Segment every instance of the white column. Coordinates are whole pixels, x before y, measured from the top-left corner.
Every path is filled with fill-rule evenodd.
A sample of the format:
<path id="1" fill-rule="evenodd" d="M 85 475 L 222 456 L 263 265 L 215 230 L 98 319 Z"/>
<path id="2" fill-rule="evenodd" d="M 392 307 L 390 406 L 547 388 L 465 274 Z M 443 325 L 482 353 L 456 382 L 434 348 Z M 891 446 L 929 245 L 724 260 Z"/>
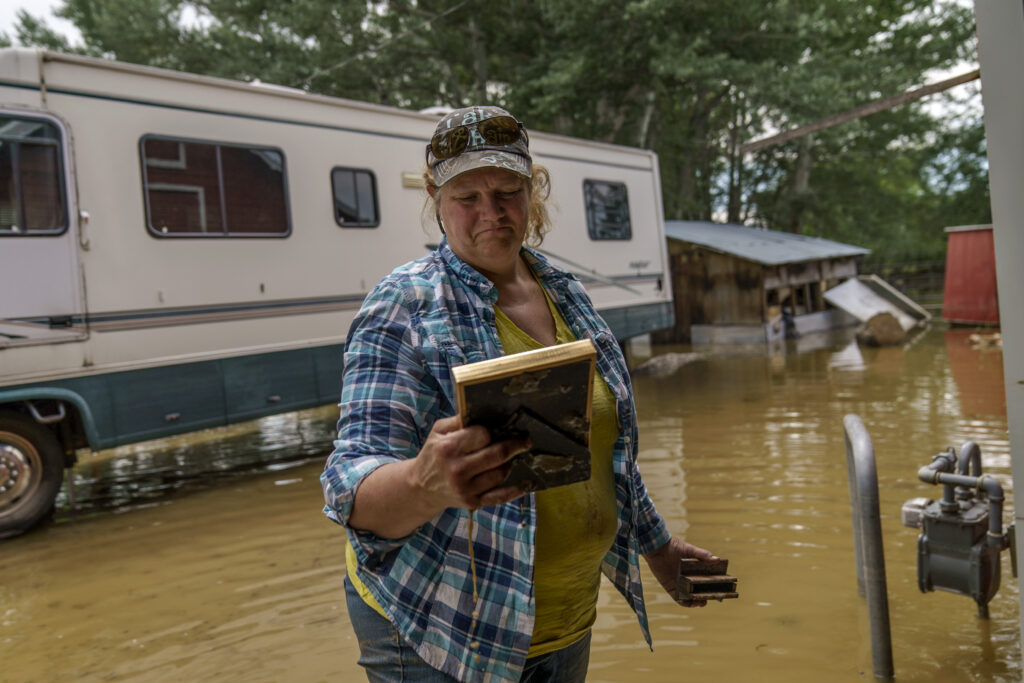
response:
<path id="1" fill-rule="evenodd" d="M 1013 492 L 1024 494 L 1024 77 L 1024 4 L 1019 0 L 976 0 L 975 10 L 979 40 L 979 50 L 991 197 L 1001 329 L 1003 338 L 1004 370 L 1012 463 Z M 1014 503 L 1017 532 L 1018 566 L 1022 567 L 1020 551 L 1024 548 L 1024 504 Z M 1024 634 L 1024 604 L 1021 606 L 1021 633 Z"/>

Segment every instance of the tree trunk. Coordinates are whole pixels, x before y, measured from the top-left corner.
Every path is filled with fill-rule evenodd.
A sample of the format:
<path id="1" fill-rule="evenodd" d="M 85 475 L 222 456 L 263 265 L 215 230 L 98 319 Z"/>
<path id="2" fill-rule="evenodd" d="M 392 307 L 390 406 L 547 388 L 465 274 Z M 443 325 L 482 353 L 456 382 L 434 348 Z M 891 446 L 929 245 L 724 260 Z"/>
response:
<path id="1" fill-rule="evenodd" d="M 651 123 L 656 107 L 656 96 L 654 90 L 648 90 L 645 97 L 645 103 L 640 123 L 636 144 L 639 148 L 650 149 L 654 146 L 649 144 L 649 134 Z"/>
<path id="2" fill-rule="evenodd" d="M 812 160 L 811 149 L 813 136 L 809 135 L 800 140 L 798 148 L 798 155 L 797 159 L 793 185 L 793 190 L 796 195 L 800 195 L 806 193 L 809 188 L 809 181 L 812 164 Z"/>
<path id="3" fill-rule="evenodd" d="M 475 76 L 474 87 L 476 101 L 482 104 L 489 101 L 487 90 L 488 76 L 486 46 L 480 34 L 480 30 L 476 23 L 475 19 L 471 17 L 468 24 L 470 38 L 474 72 Z"/>
<path id="4" fill-rule="evenodd" d="M 727 213 L 727 222 L 732 223 L 742 224 L 741 210 L 742 206 L 743 158 L 739 151 L 740 130 L 742 130 L 743 112 L 743 103 L 742 96 L 737 96 L 735 101 L 733 122 L 729 134 L 729 146 L 728 150 L 729 162 L 729 183 Z"/>
<path id="5" fill-rule="evenodd" d="M 791 192 L 789 202 L 788 219 L 786 223 L 786 228 L 788 232 L 796 234 L 800 233 L 802 215 L 807 202 L 807 196 L 809 192 L 809 180 L 813 161 L 811 151 L 813 136 L 809 135 L 800 139 L 798 143 L 798 149 L 794 172 L 791 181 Z"/>

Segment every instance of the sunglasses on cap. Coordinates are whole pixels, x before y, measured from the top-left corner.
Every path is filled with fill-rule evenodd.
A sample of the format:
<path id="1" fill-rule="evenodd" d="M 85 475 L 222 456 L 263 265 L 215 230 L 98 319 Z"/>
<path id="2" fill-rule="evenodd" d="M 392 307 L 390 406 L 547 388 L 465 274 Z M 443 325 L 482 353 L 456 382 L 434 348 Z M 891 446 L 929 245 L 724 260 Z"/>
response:
<path id="1" fill-rule="evenodd" d="M 474 127 L 487 144 L 495 146 L 504 146 L 512 144 L 522 139 L 528 144 L 529 138 L 523 125 L 511 116 L 496 116 L 476 123 L 460 125 L 434 135 L 426 150 L 432 153 L 437 160 L 444 160 L 453 158 L 461 154 L 469 144 L 471 135 L 469 130 Z"/>

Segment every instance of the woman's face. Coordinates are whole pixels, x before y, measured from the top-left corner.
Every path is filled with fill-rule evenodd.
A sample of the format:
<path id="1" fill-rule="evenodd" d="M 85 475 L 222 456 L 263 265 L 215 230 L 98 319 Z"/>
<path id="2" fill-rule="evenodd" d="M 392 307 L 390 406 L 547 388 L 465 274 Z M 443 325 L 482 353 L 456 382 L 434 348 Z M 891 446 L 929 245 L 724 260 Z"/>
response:
<path id="1" fill-rule="evenodd" d="M 510 273 L 514 266 L 527 231 L 529 206 L 529 189 L 527 179 L 517 174 L 499 168 L 482 168 L 459 175 L 440 188 L 439 212 L 449 244 L 457 256 L 486 276 Z"/>

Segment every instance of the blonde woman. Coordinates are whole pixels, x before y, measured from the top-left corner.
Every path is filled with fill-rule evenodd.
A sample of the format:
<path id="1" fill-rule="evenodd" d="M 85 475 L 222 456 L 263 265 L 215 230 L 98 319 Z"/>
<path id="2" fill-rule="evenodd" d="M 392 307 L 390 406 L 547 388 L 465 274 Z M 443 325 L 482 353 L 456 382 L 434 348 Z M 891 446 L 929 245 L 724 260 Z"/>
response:
<path id="1" fill-rule="evenodd" d="M 338 437 L 322 478 L 328 516 L 347 529 L 347 605 L 361 648 L 360 662 L 371 681 L 585 681 L 601 573 L 605 573 L 631 605 L 649 642 L 638 564 L 642 554 L 665 589 L 672 591 L 680 557 L 712 558 L 711 553 L 671 536 L 648 496 L 637 466 L 637 425 L 629 378 L 620 347 L 576 278 L 551 265 L 535 251 L 547 228 L 548 173 L 532 163 L 526 129 L 510 113 L 493 105 L 458 109 L 441 119 L 427 148 L 427 189 L 445 237 L 435 251 L 390 273 L 368 296 L 351 329 L 346 350 Z M 515 441 L 493 442 L 485 427 L 458 428 L 451 369 L 462 364 L 589 337 L 598 351 L 591 434 L 592 476 L 588 481 L 530 494 L 502 485 L 508 460 L 526 445 Z"/>

